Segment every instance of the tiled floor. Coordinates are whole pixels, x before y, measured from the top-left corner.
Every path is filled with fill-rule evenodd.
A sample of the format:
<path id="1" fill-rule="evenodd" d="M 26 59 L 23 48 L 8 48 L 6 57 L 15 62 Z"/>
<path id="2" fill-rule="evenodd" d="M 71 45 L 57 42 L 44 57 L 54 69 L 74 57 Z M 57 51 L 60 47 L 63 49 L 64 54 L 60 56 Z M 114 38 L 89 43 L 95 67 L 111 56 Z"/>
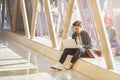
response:
<path id="1" fill-rule="evenodd" d="M 18 43 L 9 40 L 9 41 L 4 44 L 7 46 L 5 46 L 1 44 L 0 45 L 0 80 L 93 80 L 89 78 L 72 70 L 66 70 L 60 71 L 56 71 L 50 68 L 50 65 L 54 63 L 55 62 L 50 59 L 42 55 L 41 55 L 34 51 L 30 50 L 30 49 L 18 44 Z"/>

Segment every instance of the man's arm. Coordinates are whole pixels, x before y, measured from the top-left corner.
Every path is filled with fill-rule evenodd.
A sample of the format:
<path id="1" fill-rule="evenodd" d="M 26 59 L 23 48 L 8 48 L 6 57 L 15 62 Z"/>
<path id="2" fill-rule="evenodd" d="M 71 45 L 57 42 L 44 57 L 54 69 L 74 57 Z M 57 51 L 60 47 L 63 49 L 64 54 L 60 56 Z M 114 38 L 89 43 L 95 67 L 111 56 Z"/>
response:
<path id="1" fill-rule="evenodd" d="M 88 33 L 89 32 L 83 31 L 81 35 L 82 39 L 83 46 L 82 44 L 82 46 L 87 49 L 93 48 L 92 47 L 91 38 Z"/>

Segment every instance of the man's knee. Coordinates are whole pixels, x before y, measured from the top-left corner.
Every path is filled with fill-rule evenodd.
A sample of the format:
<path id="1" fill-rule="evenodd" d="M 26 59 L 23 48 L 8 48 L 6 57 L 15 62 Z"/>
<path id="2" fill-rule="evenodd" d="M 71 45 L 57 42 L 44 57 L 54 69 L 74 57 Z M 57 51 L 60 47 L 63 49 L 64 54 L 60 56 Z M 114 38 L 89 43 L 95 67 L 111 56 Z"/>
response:
<path id="1" fill-rule="evenodd" d="M 76 53 L 81 53 L 81 49 L 79 47 L 77 50 L 76 48 Z"/>
<path id="2" fill-rule="evenodd" d="M 64 52 L 67 53 L 68 51 L 67 47 L 66 49 L 65 47 Z"/>

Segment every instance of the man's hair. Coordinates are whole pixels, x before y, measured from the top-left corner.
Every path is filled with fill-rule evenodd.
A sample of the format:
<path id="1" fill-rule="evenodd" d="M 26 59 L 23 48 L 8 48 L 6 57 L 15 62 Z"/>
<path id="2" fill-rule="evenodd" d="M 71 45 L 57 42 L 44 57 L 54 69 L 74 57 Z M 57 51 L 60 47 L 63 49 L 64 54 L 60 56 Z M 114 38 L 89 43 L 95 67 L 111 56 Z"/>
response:
<path id="1" fill-rule="evenodd" d="M 73 23 L 73 26 L 83 27 L 81 25 L 81 22 L 80 21 L 76 21 Z"/>

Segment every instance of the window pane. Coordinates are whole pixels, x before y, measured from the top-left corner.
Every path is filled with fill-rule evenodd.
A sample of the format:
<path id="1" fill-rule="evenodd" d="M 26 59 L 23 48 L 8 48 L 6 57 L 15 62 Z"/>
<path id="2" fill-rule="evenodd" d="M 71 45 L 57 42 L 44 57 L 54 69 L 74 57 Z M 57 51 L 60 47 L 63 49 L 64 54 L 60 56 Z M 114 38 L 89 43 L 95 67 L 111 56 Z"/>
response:
<path id="1" fill-rule="evenodd" d="M 119 4 L 119 0 L 113 0 L 115 1 L 111 0 L 111 2 L 108 0 L 101 0 L 99 1 L 104 1 L 104 3 L 102 3 L 103 7 L 102 5 L 101 9 L 103 13 L 104 23 L 105 23 L 108 36 L 111 48 L 112 53 L 114 57 L 115 62 L 115 66 L 118 67 L 116 68 L 120 70 L 120 58 L 119 60 L 120 56 L 119 57 L 120 54 L 120 45 L 119 44 L 120 40 L 119 37 L 120 39 L 119 35 L 120 37 L 119 31 L 120 33 L 120 28 L 118 20 L 120 14 L 119 11 L 120 7 Z M 112 5 L 111 3 L 112 1 Z"/>
<path id="2" fill-rule="evenodd" d="M 38 6 L 37 9 L 37 18 L 36 27 L 36 31 L 35 36 L 36 36 L 34 40 L 43 44 L 50 46 L 52 46 L 51 43 L 49 35 L 48 25 L 47 21 L 46 14 L 44 7 L 44 0 L 39 0 Z M 33 0 L 33 1 L 34 1 L 35 0 Z"/>
<path id="3" fill-rule="evenodd" d="M 63 33 L 64 26 L 66 15 L 66 10 L 68 5 L 66 4 L 68 4 L 68 0 L 50 0 L 50 2 L 51 8 L 53 21 L 56 37 L 57 35 L 58 47 L 59 45 L 58 49 L 60 49 L 62 35 Z"/>

